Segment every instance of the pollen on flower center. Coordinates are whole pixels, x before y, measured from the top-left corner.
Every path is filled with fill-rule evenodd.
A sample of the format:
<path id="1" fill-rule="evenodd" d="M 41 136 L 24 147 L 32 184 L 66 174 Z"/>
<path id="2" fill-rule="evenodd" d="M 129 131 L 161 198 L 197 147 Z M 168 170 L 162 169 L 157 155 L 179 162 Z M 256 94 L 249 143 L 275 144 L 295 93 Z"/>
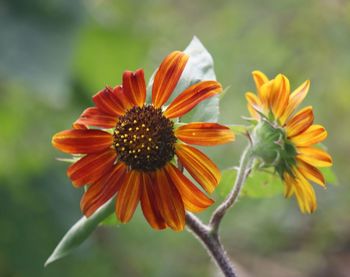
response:
<path id="1" fill-rule="evenodd" d="M 126 112 L 124 116 L 120 117 L 114 132 L 114 146 L 118 154 L 119 159 L 126 163 L 132 169 L 144 171 L 152 171 L 162 167 L 174 157 L 175 152 L 174 145 L 176 141 L 176 138 L 173 131 L 173 122 L 163 116 L 161 109 L 154 108 L 151 104 L 147 106 L 139 107 L 134 107 Z"/>

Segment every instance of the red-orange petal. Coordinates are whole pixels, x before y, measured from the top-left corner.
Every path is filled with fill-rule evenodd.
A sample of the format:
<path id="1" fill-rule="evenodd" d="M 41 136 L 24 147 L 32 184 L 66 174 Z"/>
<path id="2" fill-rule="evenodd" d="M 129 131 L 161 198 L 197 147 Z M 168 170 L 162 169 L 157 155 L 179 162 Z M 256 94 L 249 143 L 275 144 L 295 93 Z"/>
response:
<path id="1" fill-rule="evenodd" d="M 175 146 L 175 150 L 176 154 L 183 165 L 190 174 L 207 192 L 212 193 L 218 184 L 220 180 L 221 176 L 220 172 L 216 165 L 203 153 L 195 148 L 178 142 Z"/>
<path id="2" fill-rule="evenodd" d="M 117 121 L 117 116 L 113 116 L 100 111 L 102 110 L 95 107 L 90 107 L 86 109 L 85 109 L 78 119 L 72 124 L 75 129 L 79 129 L 81 125 L 88 126 L 104 128 L 111 128 L 115 126 Z"/>
<path id="3" fill-rule="evenodd" d="M 289 120 L 287 121 L 286 126 L 286 130 L 288 138 L 290 138 L 298 135 L 302 133 L 308 129 L 312 124 L 314 119 L 313 111 L 311 106 L 309 106 L 301 110 L 296 114 Z"/>
<path id="4" fill-rule="evenodd" d="M 116 201 L 115 211 L 118 219 L 123 223 L 127 223 L 132 217 L 139 202 L 141 195 L 142 191 L 143 181 L 141 172 L 135 170 L 131 170 L 130 172 L 125 175 L 124 181 L 118 193 Z"/>
<path id="5" fill-rule="evenodd" d="M 89 186 L 87 190 L 84 194 L 81 200 L 80 205 L 81 209 L 85 216 L 89 217 L 99 208 L 114 196 L 118 191 L 123 183 L 124 177 L 126 173 L 127 169 L 124 163 L 119 162 L 112 168 L 110 172 L 105 174 L 102 178 L 98 180 L 93 184 Z"/>
<path id="6" fill-rule="evenodd" d="M 169 98 L 176 86 L 179 80 L 189 58 L 189 56 L 182 52 L 178 51 L 174 51 L 167 56 L 163 61 L 160 66 L 154 78 L 152 90 L 152 103 L 156 108 L 160 108 Z"/>
<path id="7" fill-rule="evenodd" d="M 316 144 L 324 140 L 327 136 L 327 132 L 323 126 L 319 125 L 312 125 L 304 132 L 298 135 L 291 138 L 291 141 L 298 147 L 310 146 L 314 144 Z"/>
<path id="8" fill-rule="evenodd" d="M 165 168 L 169 178 L 173 183 L 176 187 L 180 194 L 184 203 L 186 209 L 192 212 L 199 212 L 211 206 L 215 202 L 209 198 L 190 181 L 183 173 L 172 164 L 168 163 Z"/>
<path id="9" fill-rule="evenodd" d="M 233 141 L 235 137 L 234 134 L 228 127 L 216 123 L 194 122 L 196 123 L 191 123 L 181 126 L 175 130 L 175 136 L 186 143 L 204 146 L 210 146 L 227 143 Z"/>
<path id="10" fill-rule="evenodd" d="M 144 75 L 144 70 L 140 69 L 134 72 L 129 71 L 125 71 L 123 75 L 123 89 L 125 94 L 130 101 L 130 102 L 134 104 L 134 106 L 140 106 L 140 107 L 144 105 L 146 97 L 146 87 Z"/>
<path id="11" fill-rule="evenodd" d="M 141 205 L 143 213 L 146 219 L 151 226 L 153 228 L 157 230 L 165 229 L 167 227 L 165 221 L 162 216 L 160 212 L 160 208 L 158 203 L 159 201 L 159 196 L 156 191 L 154 187 L 156 184 L 154 180 L 152 180 L 150 173 L 143 172 L 142 174 L 143 182 L 143 186 L 141 198 Z"/>
<path id="12" fill-rule="evenodd" d="M 102 131 L 98 130 L 82 129 L 70 129 L 72 130 L 67 130 L 57 133 L 53 136 L 52 141 L 53 146 L 65 153 L 76 154 L 89 154 L 103 151 L 112 146 L 113 140 L 113 136 L 109 133 Z"/>
<path id="13" fill-rule="evenodd" d="M 126 110 L 122 99 L 124 97 L 122 90 L 115 90 L 110 87 L 106 87 L 106 88 L 100 91 L 96 94 L 93 97 L 93 101 L 98 109 L 103 112 L 112 116 L 119 116 L 124 114 Z"/>
<path id="14" fill-rule="evenodd" d="M 328 167 L 332 165 L 332 157 L 325 151 L 321 149 L 313 147 L 299 147 L 298 146 L 297 151 L 298 152 L 297 157 L 305 162 L 318 167 Z"/>
<path id="15" fill-rule="evenodd" d="M 323 174 L 315 167 L 297 158 L 297 167 L 299 171 L 306 179 L 310 180 L 315 183 L 323 187 L 325 186 L 325 180 Z"/>
<path id="16" fill-rule="evenodd" d="M 75 187 L 79 187 L 84 185 L 91 184 L 99 179 L 106 173 L 111 170 L 114 163 L 116 159 L 116 153 L 114 149 L 108 149 L 105 151 L 100 153 L 94 154 L 89 154 L 85 156 L 67 168 L 67 173 L 68 177 L 72 180 L 72 182 Z"/>
<path id="17" fill-rule="evenodd" d="M 185 224 L 185 213 L 184 204 L 180 195 L 176 187 L 172 183 L 172 182 L 168 177 L 163 167 L 162 169 L 156 170 L 155 176 L 156 186 L 154 186 L 158 191 L 160 212 L 167 225 L 171 228 L 176 231 L 183 231 Z"/>
<path id="18" fill-rule="evenodd" d="M 173 118 L 182 116 L 194 108 L 200 102 L 221 92 L 223 90 L 219 82 L 213 81 L 203 81 L 193 85 L 185 90 L 172 101 L 163 114 L 168 118 Z"/>

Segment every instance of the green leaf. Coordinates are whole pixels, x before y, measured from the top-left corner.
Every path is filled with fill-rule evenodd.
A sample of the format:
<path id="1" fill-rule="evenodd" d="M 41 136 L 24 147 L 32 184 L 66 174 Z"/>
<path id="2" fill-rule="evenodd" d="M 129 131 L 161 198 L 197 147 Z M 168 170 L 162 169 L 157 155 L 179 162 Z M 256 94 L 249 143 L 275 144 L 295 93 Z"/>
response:
<path id="1" fill-rule="evenodd" d="M 73 250 L 78 247 L 81 243 L 85 241 L 88 237 L 96 228 L 100 223 L 113 213 L 114 209 L 114 198 L 108 202 L 100 208 L 89 218 L 83 217 L 72 226 L 69 230 L 64 236 L 45 263 L 45 267 L 46 266 L 55 261 L 69 254 Z"/>
<path id="2" fill-rule="evenodd" d="M 263 171 L 255 170 L 250 174 L 242 188 L 241 196 L 246 196 L 254 198 L 261 198 L 270 197 L 274 196 L 278 194 L 282 194 L 284 186 L 281 180 L 278 175 L 268 171 Z M 219 195 L 225 197 L 232 189 L 237 173 L 236 169 L 230 169 L 222 171 L 222 177 L 220 183 L 218 187 Z"/>
<path id="3" fill-rule="evenodd" d="M 241 125 L 225 125 L 228 127 L 236 134 L 245 135 L 250 128 L 249 126 Z"/>
<path id="4" fill-rule="evenodd" d="M 184 90 L 190 86 L 201 81 L 208 80 L 216 80 L 216 76 L 214 70 L 214 65 L 213 60 L 210 54 L 197 37 L 193 37 L 193 39 L 184 51 L 190 57 L 175 89 L 170 98 L 169 103 Z M 217 95 L 199 103 L 196 107 L 183 117 L 182 116 L 181 121 L 185 122 L 204 121 L 217 122 L 219 114 L 219 96 Z M 147 93 L 148 95 L 148 99 L 151 99 L 151 89 L 155 73 L 153 73 L 148 85 Z"/>
<path id="5" fill-rule="evenodd" d="M 326 184 L 338 185 L 339 184 L 338 179 L 333 169 L 334 168 L 329 167 L 327 168 L 321 168 L 320 170 L 324 176 L 325 178 Z"/>

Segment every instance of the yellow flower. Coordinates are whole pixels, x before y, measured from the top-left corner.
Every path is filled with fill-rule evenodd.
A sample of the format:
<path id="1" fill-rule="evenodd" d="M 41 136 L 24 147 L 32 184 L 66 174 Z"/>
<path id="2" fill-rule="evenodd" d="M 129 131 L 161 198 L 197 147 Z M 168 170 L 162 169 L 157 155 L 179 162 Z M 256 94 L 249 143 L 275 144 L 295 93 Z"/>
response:
<path id="1" fill-rule="evenodd" d="M 332 165 L 332 158 L 327 152 L 315 146 L 327 137 L 327 132 L 323 126 L 313 124 L 314 120 L 313 111 L 311 106 L 306 107 L 295 113 L 296 108 L 303 100 L 307 94 L 310 86 L 310 80 L 306 81 L 291 93 L 289 81 L 286 76 L 280 74 L 270 81 L 261 71 L 254 71 L 252 74 L 254 79 L 257 91 L 257 95 L 251 92 L 246 92 L 246 98 L 248 102 L 248 109 L 252 117 L 258 122 L 252 134 L 253 145 L 253 152 L 262 159 L 266 166 L 274 166 L 276 170 L 281 177 L 285 185 L 285 196 L 290 197 L 295 194 L 297 201 L 302 212 L 311 213 L 316 210 L 317 206 L 315 193 L 310 181 L 325 188 L 325 180 L 323 175 L 317 167 L 328 167 Z"/>

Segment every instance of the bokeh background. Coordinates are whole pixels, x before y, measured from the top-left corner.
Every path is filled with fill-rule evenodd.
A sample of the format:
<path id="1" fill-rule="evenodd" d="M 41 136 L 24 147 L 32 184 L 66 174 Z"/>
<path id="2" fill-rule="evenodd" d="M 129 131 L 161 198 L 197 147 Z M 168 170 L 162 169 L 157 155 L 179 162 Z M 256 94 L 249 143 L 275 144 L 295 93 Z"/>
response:
<path id="1" fill-rule="evenodd" d="M 148 78 L 167 53 L 176 49 L 184 49 L 194 34 L 198 36 L 214 57 L 217 76 L 224 86 L 230 88 L 223 102 L 220 121 L 224 123 L 244 123 L 240 115 L 246 115 L 244 92 L 254 88 L 250 72 L 258 68 L 272 77 L 281 71 L 288 76 L 294 89 L 306 79 L 311 78 L 312 86 L 304 105 L 313 105 L 317 122 L 324 124 L 330 133 L 326 143 L 334 159 L 334 168 L 338 177 L 338 185 L 329 185 L 326 191 L 317 188 L 319 208 L 315 214 L 308 216 L 300 214 L 294 199 L 286 200 L 280 195 L 263 199 L 243 198 L 224 220 L 222 227 L 222 240 L 243 276 L 350 276 L 350 227 L 349 210 L 350 192 L 349 149 L 350 129 L 350 2 L 345 0 L 274 1 L 244 0 L 191 1 L 185 0 L 85 0 L 0 0 L 0 276 L 216 276 L 217 272 L 199 243 L 188 232 L 176 233 L 171 231 L 155 232 L 146 223 L 139 210 L 129 225 L 99 228 L 82 246 L 69 256 L 45 268 L 43 264 L 64 233 L 80 217 L 79 202 L 82 191 L 73 188 L 65 174 L 66 164 L 54 159 L 63 155 L 51 147 L 50 139 L 55 132 L 68 128 L 84 108 L 91 104 L 91 96 L 107 84 L 120 84 L 122 71 L 144 68 Z M 212 157 L 222 169 L 238 164 L 239 152 L 246 142 L 241 136 L 234 144 L 218 147 L 211 151 Z M 208 217 L 207 213 L 200 216 L 204 219 Z"/>

